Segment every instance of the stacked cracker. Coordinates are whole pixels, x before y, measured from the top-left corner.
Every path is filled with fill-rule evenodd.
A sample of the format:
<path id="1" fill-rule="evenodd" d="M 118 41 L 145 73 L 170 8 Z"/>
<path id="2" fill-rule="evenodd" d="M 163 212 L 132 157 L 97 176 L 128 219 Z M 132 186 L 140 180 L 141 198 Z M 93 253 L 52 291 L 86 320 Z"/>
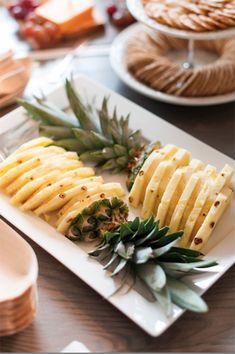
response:
<path id="1" fill-rule="evenodd" d="M 3 162 L 0 165 L 0 187 L 7 195 L 11 196 L 11 203 L 17 206 L 24 211 L 33 211 L 36 215 L 44 217 L 47 221 L 51 222 L 56 219 L 57 230 L 65 235 L 72 221 L 81 210 L 98 200 L 111 197 L 120 197 L 124 195 L 124 191 L 119 183 L 108 183 L 104 184 L 102 176 L 95 176 L 92 168 L 88 167 L 84 167 L 83 163 L 78 159 L 78 155 L 74 152 L 68 152 L 61 147 L 53 146 L 53 142 L 51 139 L 43 138 L 34 139 L 23 145 Z"/>
<path id="2" fill-rule="evenodd" d="M 189 31 L 199 32 L 212 31 L 230 28 L 235 26 L 235 0 L 211 0 L 213 1 L 202 0 L 143 0 L 145 10 L 148 16 L 160 23 L 168 26 L 174 28 Z"/>
<path id="3" fill-rule="evenodd" d="M 235 39 L 223 41 L 197 41 L 195 44 L 197 48 L 214 52 L 218 56 L 217 60 L 206 65 L 196 67 L 192 69 L 184 69 L 181 64 L 176 63 L 166 56 L 169 51 L 187 50 L 188 42 L 185 40 L 174 38 L 147 29 L 138 33 L 129 41 L 126 54 L 126 60 L 129 71 L 140 81 L 158 91 L 161 91 L 172 95 L 188 97 L 201 97 L 221 95 L 231 92 L 235 90 Z"/>
<path id="4" fill-rule="evenodd" d="M 231 185 L 231 181 L 234 171 L 229 165 L 225 165 L 219 173 L 213 165 L 204 166 L 200 160 L 195 159 L 191 159 L 190 152 L 186 150 L 173 145 L 167 145 L 159 150 L 153 151 L 145 162 L 135 180 L 129 196 L 129 202 L 133 207 L 137 207 L 142 203 L 142 209 L 141 214 L 142 218 L 147 218 L 153 215 L 160 221 L 160 227 L 167 225 L 173 233 L 178 230 L 184 230 L 184 234 L 181 240 L 181 246 L 196 250 L 199 250 L 204 247 L 219 220 L 232 198 L 233 191 Z"/>

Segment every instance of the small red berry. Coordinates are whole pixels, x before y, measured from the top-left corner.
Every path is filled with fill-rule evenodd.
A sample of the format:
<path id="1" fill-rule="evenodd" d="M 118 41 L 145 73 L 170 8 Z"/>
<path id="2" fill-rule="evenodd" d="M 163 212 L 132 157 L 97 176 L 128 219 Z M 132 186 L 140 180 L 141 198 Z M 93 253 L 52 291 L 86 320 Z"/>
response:
<path id="1" fill-rule="evenodd" d="M 118 10 L 115 4 L 111 4 L 107 6 L 106 9 L 107 14 L 111 17 L 112 17 L 117 10 Z"/>
<path id="2" fill-rule="evenodd" d="M 12 7 L 10 11 L 12 16 L 17 20 L 24 20 L 28 14 L 28 11 L 24 8 L 20 6 L 16 6 Z"/>

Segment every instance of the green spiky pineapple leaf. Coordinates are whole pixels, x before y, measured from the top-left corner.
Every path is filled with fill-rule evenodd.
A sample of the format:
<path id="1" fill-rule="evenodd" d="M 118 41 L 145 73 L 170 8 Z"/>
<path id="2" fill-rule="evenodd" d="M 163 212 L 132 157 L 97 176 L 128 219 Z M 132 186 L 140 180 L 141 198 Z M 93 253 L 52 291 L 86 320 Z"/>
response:
<path id="1" fill-rule="evenodd" d="M 207 268 L 217 265 L 214 261 L 204 259 L 202 254 L 199 252 L 182 248 L 176 246 L 176 242 L 184 233 L 180 231 L 171 234 L 168 227 L 159 228 L 159 222 L 152 217 L 142 221 L 139 218 L 123 223 L 112 230 L 103 234 L 101 243 L 90 255 L 102 260 L 105 253 L 108 258 L 106 262 L 104 269 L 109 270 L 114 277 L 127 270 L 131 270 L 132 276 L 140 278 L 165 311 L 168 316 L 171 312 L 173 303 L 185 309 L 198 312 L 207 312 L 207 306 L 201 297 L 189 286 L 181 279 L 183 275 L 192 274 L 198 271 L 202 272 L 207 270 Z"/>
<path id="2" fill-rule="evenodd" d="M 23 106 L 30 116 L 39 123 L 40 134 L 51 138 L 55 141 L 55 145 L 63 147 L 68 150 L 76 151 L 82 161 L 86 161 L 94 163 L 97 168 L 104 171 L 118 172 L 123 170 L 128 171 L 138 160 L 145 147 L 144 140 L 140 131 L 132 131 L 129 127 L 129 113 L 126 117 L 122 116 L 118 117 L 116 107 L 111 114 L 108 105 L 108 98 L 104 96 L 101 108 L 97 109 L 93 104 L 85 102 L 75 90 L 73 86 L 72 81 L 66 80 L 65 89 L 70 106 L 74 114 L 73 118 L 53 104 L 42 99 L 36 99 L 36 102 L 28 102 L 19 98 L 18 103 Z"/>

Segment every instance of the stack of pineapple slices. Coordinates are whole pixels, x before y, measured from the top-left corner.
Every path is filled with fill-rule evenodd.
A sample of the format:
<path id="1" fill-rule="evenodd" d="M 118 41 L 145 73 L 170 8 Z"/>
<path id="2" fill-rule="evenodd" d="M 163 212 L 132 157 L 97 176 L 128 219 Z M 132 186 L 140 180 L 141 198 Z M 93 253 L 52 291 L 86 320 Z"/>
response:
<path id="1" fill-rule="evenodd" d="M 58 231 L 66 234 L 72 220 L 79 212 L 92 203 L 105 198 L 120 197 L 124 196 L 124 191 L 119 183 L 108 183 L 104 184 L 102 176 L 95 176 L 92 168 L 83 166 L 76 153 L 67 151 L 60 147 L 52 146 L 53 140 L 44 137 L 32 140 L 23 145 L 3 162 L 0 165 L 0 189 L 11 196 L 11 203 L 17 206 L 24 211 L 33 211 L 36 215 L 44 217 L 48 221 L 56 215 Z"/>
<path id="2" fill-rule="evenodd" d="M 181 240 L 181 246 L 190 248 L 196 250 L 200 250 L 206 243 L 212 231 L 232 198 L 233 191 L 231 185 L 232 176 L 234 171 L 229 165 L 225 165 L 223 169 L 218 173 L 215 167 L 210 165 L 204 166 L 202 162 L 196 159 L 190 159 L 190 151 L 172 145 L 168 145 L 158 150 L 153 151 L 143 165 L 135 180 L 129 196 L 129 202 L 134 207 L 138 207 L 142 202 L 142 208 L 141 217 L 145 219 L 153 215 L 160 221 L 160 226 L 168 225 L 172 233 L 178 230 L 183 230 L 184 234 Z"/>

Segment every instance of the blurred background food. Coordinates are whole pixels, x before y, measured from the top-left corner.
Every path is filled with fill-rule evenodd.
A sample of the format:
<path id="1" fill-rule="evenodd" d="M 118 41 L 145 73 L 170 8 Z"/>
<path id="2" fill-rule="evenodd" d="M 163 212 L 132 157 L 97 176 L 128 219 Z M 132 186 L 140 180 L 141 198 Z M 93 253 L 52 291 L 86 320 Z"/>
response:
<path id="1" fill-rule="evenodd" d="M 0 107 L 3 107 L 13 102 L 16 96 L 20 96 L 24 90 L 25 87 L 30 77 L 31 72 L 32 62 L 28 55 L 20 56 L 15 56 L 11 50 L 6 52 L 0 53 Z"/>

